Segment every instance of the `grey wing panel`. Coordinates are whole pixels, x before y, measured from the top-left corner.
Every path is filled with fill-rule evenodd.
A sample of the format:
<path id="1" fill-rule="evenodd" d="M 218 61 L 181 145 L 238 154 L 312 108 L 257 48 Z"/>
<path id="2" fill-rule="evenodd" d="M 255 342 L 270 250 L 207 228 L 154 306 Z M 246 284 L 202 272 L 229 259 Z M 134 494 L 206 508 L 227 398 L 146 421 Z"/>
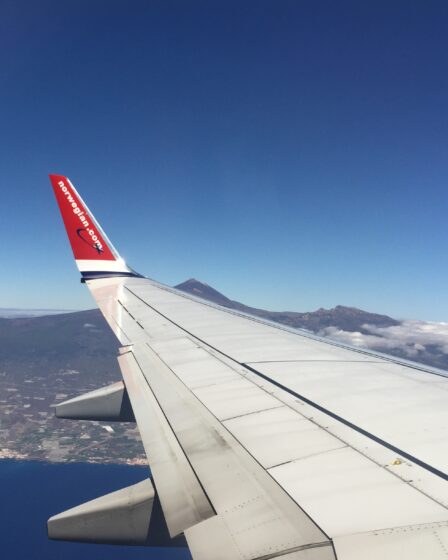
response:
<path id="1" fill-rule="evenodd" d="M 191 339 L 178 339 L 153 343 L 153 349 L 199 400 L 256 459 L 287 492 L 331 536 L 396 526 L 406 526 L 444 520 L 448 517 L 442 501 L 448 496 L 445 482 L 433 474 L 415 465 L 410 467 L 402 461 L 396 461 L 396 454 L 358 432 L 359 440 L 354 440 L 352 430 L 345 427 L 348 433 L 337 432 L 329 427 L 326 415 L 299 401 L 275 386 L 260 379 L 240 366 L 227 364 Z M 209 377 L 204 377 L 200 370 L 209 372 Z M 215 384 L 210 380 L 216 372 Z M 426 495 L 421 490 L 421 486 L 426 487 Z M 411 475 L 418 480 L 408 481 Z"/>
<path id="2" fill-rule="evenodd" d="M 335 415 L 357 426 L 442 473 L 448 478 L 448 457 L 444 446 L 446 427 L 448 423 L 448 377 L 432 374 L 418 366 L 412 367 L 392 362 L 373 355 L 364 354 L 305 336 L 301 333 L 286 332 L 279 328 L 233 314 L 210 305 L 200 303 L 152 285 L 135 281 L 127 286 L 124 296 L 131 308 L 136 302 L 148 301 L 147 308 L 150 312 L 156 311 L 207 345 L 241 364 L 247 364 L 257 373 L 330 411 Z M 147 330 L 152 329 L 148 321 Z"/>
<path id="3" fill-rule="evenodd" d="M 123 333 L 133 345 L 132 350 L 146 384 L 151 390 L 216 515 L 188 527 L 185 532 L 195 559 L 220 558 L 215 542 L 233 551 L 229 558 L 259 558 L 263 554 L 309 555 L 333 553 L 328 536 L 333 539 L 340 559 L 351 558 L 349 550 L 356 550 L 360 541 L 355 535 L 364 535 L 367 541 L 379 531 L 399 531 L 400 526 L 427 535 L 431 527 L 438 526 L 442 536 L 447 520 L 448 493 L 446 482 L 431 471 L 401 457 L 392 448 L 382 445 L 380 438 L 368 438 L 365 427 L 379 428 L 382 420 L 388 437 L 410 449 L 427 441 L 427 453 L 430 461 L 447 460 L 444 451 L 436 453 L 441 426 L 446 426 L 446 409 L 434 406 L 424 430 L 416 430 L 417 438 L 404 438 L 405 421 L 393 424 L 393 406 L 385 419 L 383 413 L 401 390 L 408 401 L 417 378 L 421 375 L 424 387 L 416 401 L 417 406 L 429 407 L 441 397 L 439 389 L 445 378 L 331 345 L 245 318 L 176 294 L 149 281 L 121 279 L 112 281 L 96 281 L 91 286 L 96 297 L 102 293 L 101 304 L 106 317 L 123 328 Z M 319 403 L 334 406 L 349 419 L 356 419 L 362 429 L 357 431 L 331 414 Z M 274 520 L 264 517 L 266 510 L 279 511 L 280 527 L 289 527 L 286 519 L 296 519 L 290 534 L 277 531 Z M 300 514 L 324 537 L 310 539 Z M 212 438 L 216 436 L 230 444 L 231 454 L 227 456 Z M 410 434 L 417 426 L 409 406 L 407 427 Z M 387 544 L 381 558 L 393 558 L 394 546 Z M 416 556 L 400 536 L 402 548 L 410 559 Z M 244 506 L 237 500 L 246 490 L 250 493 Z M 227 465 L 230 456 L 234 467 L 228 472 L 219 464 Z M 406 419 L 406 407 L 401 403 L 400 414 Z M 124 310 L 126 319 L 120 323 L 120 314 Z M 238 480 L 246 481 L 240 492 Z M 436 393 L 436 400 L 424 396 Z M 434 443 L 425 433 L 434 434 Z M 430 538 L 432 551 L 436 542 Z"/>

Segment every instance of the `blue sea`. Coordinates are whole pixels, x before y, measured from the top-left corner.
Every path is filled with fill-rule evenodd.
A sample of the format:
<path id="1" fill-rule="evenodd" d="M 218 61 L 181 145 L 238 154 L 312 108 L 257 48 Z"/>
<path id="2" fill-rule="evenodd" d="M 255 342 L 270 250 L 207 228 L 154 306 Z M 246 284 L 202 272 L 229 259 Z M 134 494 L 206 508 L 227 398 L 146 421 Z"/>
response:
<path id="1" fill-rule="evenodd" d="M 50 464 L 46 463 L 8 460 L 0 460 L 0 498 L 1 555 L 2 559 L 51 560 L 73 560 L 124 559 L 190 560 L 191 557 L 187 549 L 130 547 L 61 542 L 47 540 L 46 523 L 48 517 L 86 501 L 142 480 L 148 475 L 148 469 L 144 467 L 113 465 L 96 465 L 80 463 L 70 464 Z"/>

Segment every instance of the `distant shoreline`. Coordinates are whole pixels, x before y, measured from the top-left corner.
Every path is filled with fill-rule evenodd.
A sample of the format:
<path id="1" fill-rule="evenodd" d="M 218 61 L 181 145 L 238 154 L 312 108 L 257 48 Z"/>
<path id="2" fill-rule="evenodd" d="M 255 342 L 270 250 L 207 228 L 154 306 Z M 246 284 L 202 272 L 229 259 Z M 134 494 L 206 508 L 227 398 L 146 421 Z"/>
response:
<path id="1" fill-rule="evenodd" d="M 39 463 L 57 465 L 61 465 L 68 464 L 72 465 L 77 464 L 104 465 L 130 466 L 149 467 L 148 463 L 139 458 L 133 459 L 127 459 L 120 461 L 112 461 L 89 460 L 81 461 L 77 460 L 55 461 L 48 458 L 31 457 L 8 450 L 6 454 L 4 450 L 0 450 L 0 461 L 34 462 Z"/>

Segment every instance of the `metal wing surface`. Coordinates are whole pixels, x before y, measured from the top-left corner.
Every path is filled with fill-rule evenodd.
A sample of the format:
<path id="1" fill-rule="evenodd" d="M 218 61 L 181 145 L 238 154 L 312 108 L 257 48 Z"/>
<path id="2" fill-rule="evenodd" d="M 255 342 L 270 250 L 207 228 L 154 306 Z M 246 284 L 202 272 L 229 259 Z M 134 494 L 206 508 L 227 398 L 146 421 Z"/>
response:
<path id="1" fill-rule="evenodd" d="M 155 486 L 170 536 L 184 535 L 194 560 L 248 560 L 275 558 L 286 560 L 315 560 L 396 559 L 399 555 L 409 559 L 448 558 L 447 413 L 448 380 L 442 372 L 342 345 L 215 305 L 138 275 L 123 262 L 106 237 L 97 224 L 67 178 L 52 175 L 52 181 L 83 279 L 122 346 L 119 361 L 125 389 L 141 434 Z M 80 229 L 79 214 L 85 216 L 87 234 L 72 231 Z"/>

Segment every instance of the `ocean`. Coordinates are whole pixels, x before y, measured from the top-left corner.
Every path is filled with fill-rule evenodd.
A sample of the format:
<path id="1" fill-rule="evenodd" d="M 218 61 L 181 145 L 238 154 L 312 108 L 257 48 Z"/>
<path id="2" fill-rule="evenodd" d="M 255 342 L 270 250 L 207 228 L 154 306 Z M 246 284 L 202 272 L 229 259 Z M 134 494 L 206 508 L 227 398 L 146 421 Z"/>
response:
<path id="1" fill-rule="evenodd" d="M 81 463 L 56 464 L 28 461 L 0 460 L 0 517 L 1 555 L 2 559 L 47 560 L 110 560 L 118 559 L 125 560 L 190 560 L 191 557 L 187 549 L 130 547 L 49 541 L 47 537 L 46 524 L 48 517 L 86 501 L 144 479 L 149 474 L 146 467 L 115 465 L 101 465 Z"/>

